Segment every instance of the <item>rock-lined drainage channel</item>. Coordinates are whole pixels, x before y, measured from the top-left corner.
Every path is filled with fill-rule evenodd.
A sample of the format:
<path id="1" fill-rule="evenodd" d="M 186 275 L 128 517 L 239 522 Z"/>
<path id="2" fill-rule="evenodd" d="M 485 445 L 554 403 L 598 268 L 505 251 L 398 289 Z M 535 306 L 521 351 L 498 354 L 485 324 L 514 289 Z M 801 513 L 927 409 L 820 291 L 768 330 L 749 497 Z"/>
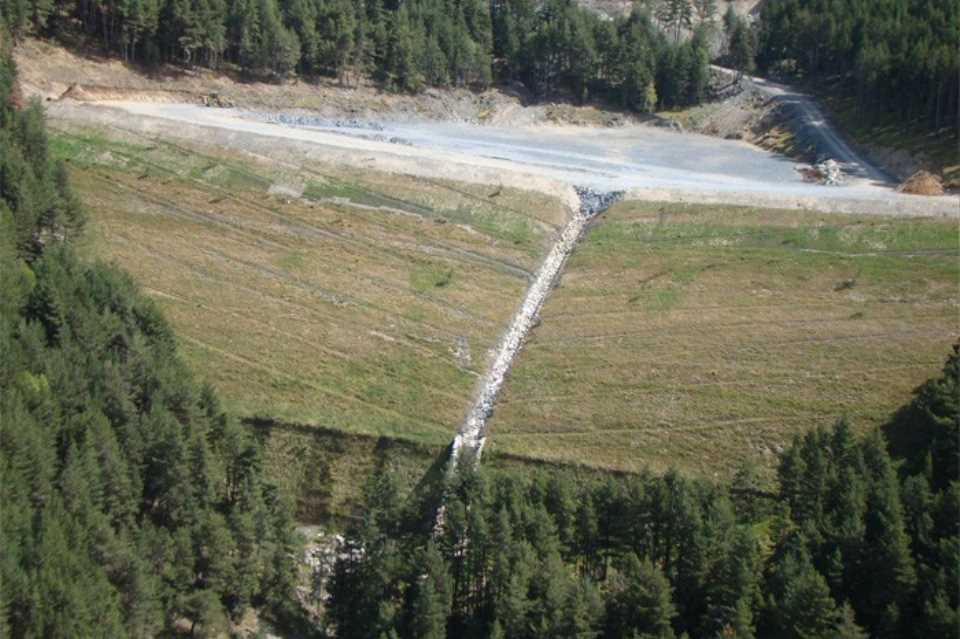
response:
<path id="1" fill-rule="evenodd" d="M 544 260 L 500 343 L 490 366 L 483 378 L 475 400 L 452 443 L 447 473 L 453 474 L 461 459 L 465 457 L 476 463 L 479 459 L 486 441 L 488 420 L 492 415 L 495 401 L 514 360 L 519 353 L 530 330 L 536 325 L 539 312 L 563 267 L 592 218 L 622 197 L 623 192 L 599 192 L 583 187 L 574 187 L 581 203 Z"/>

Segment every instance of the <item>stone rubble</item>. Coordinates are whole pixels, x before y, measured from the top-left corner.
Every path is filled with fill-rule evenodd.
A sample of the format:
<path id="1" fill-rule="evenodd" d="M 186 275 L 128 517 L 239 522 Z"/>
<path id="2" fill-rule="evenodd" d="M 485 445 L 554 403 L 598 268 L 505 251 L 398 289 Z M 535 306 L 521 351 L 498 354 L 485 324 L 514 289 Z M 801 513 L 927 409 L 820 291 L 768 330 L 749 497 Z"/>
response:
<path id="1" fill-rule="evenodd" d="M 529 331 L 539 323 L 539 311 L 564 265 L 591 219 L 622 197 L 623 192 L 600 192 L 584 187 L 574 187 L 580 201 L 580 206 L 565 227 L 539 269 L 508 329 L 497 349 L 492 364 L 485 375 L 475 402 L 453 441 L 448 469 L 452 474 L 461 456 L 467 452 L 475 462 L 479 460 L 487 435 L 487 423 L 493 413 L 495 401 L 513 361 L 521 349 Z"/>
<path id="2" fill-rule="evenodd" d="M 376 122 L 354 118 L 335 119 L 320 117 L 314 115 L 265 112 L 250 112 L 243 115 L 267 123 L 278 124 L 295 127 L 336 128 L 342 128 L 375 131 L 384 131 L 384 126 Z"/>
<path id="3" fill-rule="evenodd" d="M 845 184 L 846 180 L 843 167 L 840 163 L 832 159 L 827 159 L 812 166 L 800 166 L 797 169 L 806 181 L 817 183 L 829 186 L 840 186 Z"/>

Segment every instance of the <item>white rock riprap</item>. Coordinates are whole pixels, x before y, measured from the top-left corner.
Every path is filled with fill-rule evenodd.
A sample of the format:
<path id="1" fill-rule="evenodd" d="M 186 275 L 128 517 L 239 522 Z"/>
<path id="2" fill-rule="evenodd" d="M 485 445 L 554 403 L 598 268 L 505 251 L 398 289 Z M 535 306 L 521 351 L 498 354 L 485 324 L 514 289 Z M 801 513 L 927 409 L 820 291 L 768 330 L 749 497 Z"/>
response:
<path id="1" fill-rule="evenodd" d="M 598 192 L 584 187 L 575 187 L 580 203 L 579 209 L 574 213 L 540 267 L 506 333 L 496 349 L 492 363 L 484 376 L 477 396 L 452 444 L 448 470 L 452 473 L 463 455 L 467 455 L 475 461 L 479 460 L 487 437 L 487 423 L 493 412 L 495 401 L 513 361 L 520 351 L 527 335 L 537 323 L 538 314 L 553 285 L 589 222 L 595 215 L 608 207 L 622 196 L 622 192 Z"/>

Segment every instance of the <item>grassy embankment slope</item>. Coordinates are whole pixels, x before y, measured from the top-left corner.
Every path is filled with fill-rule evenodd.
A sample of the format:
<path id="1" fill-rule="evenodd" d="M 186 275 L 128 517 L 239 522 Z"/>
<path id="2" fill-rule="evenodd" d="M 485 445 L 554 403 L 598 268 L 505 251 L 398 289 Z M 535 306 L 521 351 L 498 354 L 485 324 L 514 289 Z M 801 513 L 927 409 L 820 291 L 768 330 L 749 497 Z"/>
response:
<path id="1" fill-rule="evenodd" d="M 304 519 L 347 513 L 366 474 L 383 463 L 399 467 L 412 485 L 430 465 L 461 420 L 486 357 L 528 284 L 521 271 L 535 269 L 551 231 L 565 216 L 559 202 L 533 194 L 317 165 L 294 168 L 245 155 L 86 130 L 57 133 L 53 150 L 72 160 L 74 184 L 92 212 L 91 253 L 125 265 L 161 304 L 180 335 L 184 353 L 201 378 L 216 385 L 236 414 L 309 426 L 261 425 L 271 471 L 298 495 Z M 957 328 L 957 247 L 955 223 L 945 220 L 907 220 L 630 203 L 620 204 L 595 225 L 574 258 L 510 380 L 494 420 L 490 462 L 505 463 L 503 454 L 628 471 L 674 465 L 695 474 L 727 476 L 743 458 L 769 464 L 790 434 L 848 413 L 861 429 L 878 422 L 938 367 Z M 304 190 L 304 199 L 282 194 L 283 189 Z"/>
<path id="2" fill-rule="evenodd" d="M 200 380 L 214 384 L 231 413 L 320 427 L 313 437 L 302 430 L 264 429 L 277 445 L 268 448 L 268 461 L 293 489 L 305 496 L 315 509 L 336 509 L 360 487 L 363 473 L 387 454 L 376 438 L 382 435 L 411 442 L 399 457 L 422 456 L 411 470 L 411 477 L 448 443 L 463 417 L 487 357 L 520 300 L 556 226 L 568 215 L 559 200 L 522 191 L 436 181 L 308 163 L 298 168 L 209 147 L 190 147 L 118 133 L 62 127 L 53 133 L 53 153 L 70 161 L 73 184 L 91 213 L 87 252 L 125 267 L 160 304 L 178 334 L 182 352 Z M 324 477 L 344 480 L 324 487 Z M 334 430 L 360 436 L 337 436 Z"/>
<path id="3" fill-rule="evenodd" d="M 492 423 L 491 451 L 626 470 L 678 468 L 697 475 L 727 477 L 745 460 L 770 468 L 776 453 L 794 434 L 848 415 L 859 432 L 879 424 L 909 398 L 911 389 L 937 372 L 958 330 L 958 246 L 956 220 L 861 217 L 744 209 L 621 203 L 602 216 L 569 263 L 560 286 L 542 312 L 543 321 L 516 364 Z"/>

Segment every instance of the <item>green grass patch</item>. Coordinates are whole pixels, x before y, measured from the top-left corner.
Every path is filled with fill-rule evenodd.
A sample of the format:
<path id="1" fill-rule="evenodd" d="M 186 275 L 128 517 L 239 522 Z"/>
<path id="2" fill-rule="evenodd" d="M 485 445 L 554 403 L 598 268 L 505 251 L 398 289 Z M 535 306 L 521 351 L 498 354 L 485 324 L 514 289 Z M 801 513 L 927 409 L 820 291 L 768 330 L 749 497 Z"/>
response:
<path id="1" fill-rule="evenodd" d="M 410 276 L 410 281 L 411 285 L 414 290 L 422 293 L 435 291 L 437 289 L 443 289 L 449 287 L 452 283 L 454 279 L 454 274 L 453 269 L 446 266 L 428 262 L 415 265 L 411 271 Z"/>

